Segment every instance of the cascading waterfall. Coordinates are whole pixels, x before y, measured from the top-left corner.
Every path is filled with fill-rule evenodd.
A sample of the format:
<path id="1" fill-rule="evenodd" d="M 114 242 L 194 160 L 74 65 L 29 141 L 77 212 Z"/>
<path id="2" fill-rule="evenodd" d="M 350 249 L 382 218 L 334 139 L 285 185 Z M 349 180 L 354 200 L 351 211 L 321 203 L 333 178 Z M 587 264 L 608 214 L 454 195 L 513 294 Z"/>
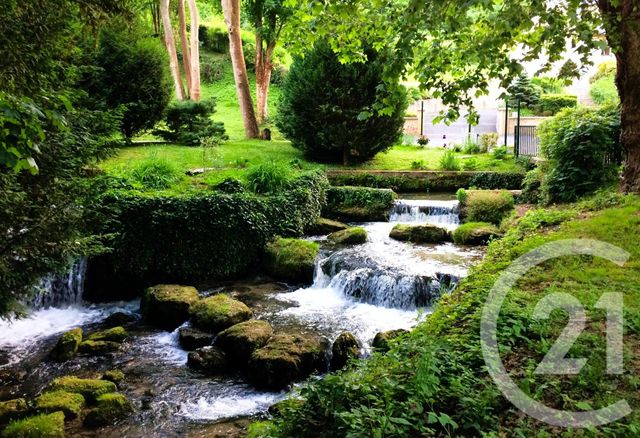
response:
<path id="1" fill-rule="evenodd" d="M 390 221 L 395 222 L 418 222 L 453 226 L 459 224 L 459 203 L 455 200 L 448 201 L 436 200 L 397 200 L 390 211 Z"/>
<path id="2" fill-rule="evenodd" d="M 76 305 L 81 303 L 84 290 L 85 275 L 87 267 L 87 258 L 81 258 L 74 263 L 66 273 L 58 274 L 50 274 L 43 278 L 37 288 L 37 294 L 28 302 L 28 307 L 34 310 L 44 309 L 52 307 L 64 307 Z"/>

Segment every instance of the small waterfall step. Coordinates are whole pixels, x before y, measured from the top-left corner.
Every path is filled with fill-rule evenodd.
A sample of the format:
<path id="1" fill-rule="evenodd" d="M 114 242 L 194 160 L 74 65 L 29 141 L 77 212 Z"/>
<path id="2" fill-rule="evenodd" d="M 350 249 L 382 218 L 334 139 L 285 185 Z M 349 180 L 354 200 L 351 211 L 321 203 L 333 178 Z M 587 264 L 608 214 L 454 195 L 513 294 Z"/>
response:
<path id="1" fill-rule="evenodd" d="M 36 287 L 37 291 L 33 298 L 26 304 L 30 309 L 37 310 L 55 307 L 66 307 L 75 305 L 79 305 L 82 301 L 84 290 L 85 275 L 87 267 L 87 258 L 81 258 L 74 263 L 65 273 L 59 274 L 51 274 L 42 279 L 39 286 Z"/>
<path id="2" fill-rule="evenodd" d="M 424 222 L 436 224 L 455 225 L 459 224 L 459 202 L 456 200 L 436 200 L 426 199 L 422 200 L 404 199 L 400 199 L 395 202 L 390 212 L 390 221 L 395 222 Z"/>

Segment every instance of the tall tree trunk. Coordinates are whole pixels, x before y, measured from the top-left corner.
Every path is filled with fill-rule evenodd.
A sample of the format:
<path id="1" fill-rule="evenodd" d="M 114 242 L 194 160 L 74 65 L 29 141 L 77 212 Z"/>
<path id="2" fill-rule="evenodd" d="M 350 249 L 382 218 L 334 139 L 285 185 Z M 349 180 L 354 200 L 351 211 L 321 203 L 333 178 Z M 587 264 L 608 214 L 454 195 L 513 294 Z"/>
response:
<path id="1" fill-rule="evenodd" d="M 188 38 L 187 36 L 185 7 L 184 0 L 178 0 L 179 29 L 179 31 L 183 62 L 183 69 L 185 74 L 187 86 L 187 94 L 191 96 L 192 83 L 191 70 L 191 57 Z"/>
<path id="2" fill-rule="evenodd" d="M 259 138 L 259 132 L 252 101 L 244 58 L 240 33 L 240 0 L 222 0 L 222 6 L 229 37 L 230 52 L 236 86 L 245 132 L 246 138 Z"/>
<path id="3" fill-rule="evenodd" d="M 171 73 L 174 81 L 176 96 L 178 100 L 184 100 L 184 89 L 180 73 L 174 36 L 169 13 L 169 6 L 170 0 L 160 0 L 160 12 L 162 19 L 164 31 L 164 39 L 168 54 Z"/>
<path id="4" fill-rule="evenodd" d="M 626 154 L 626 160 L 623 174 L 622 191 L 630 193 L 640 193 L 640 29 L 640 10 L 637 10 L 637 0 L 620 0 L 616 2 L 609 0 L 599 0 L 599 6 L 605 21 L 605 26 L 609 43 L 612 47 L 617 60 L 617 69 L 616 82 L 621 104 L 621 142 Z"/>
<path id="5" fill-rule="evenodd" d="M 199 43 L 199 11 L 195 0 L 188 0 L 189 2 L 190 19 L 191 23 L 190 32 L 191 51 L 190 62 L 190 74 L 191 82 L 189 94 L 192 100 L 198 102 L 201 96 L 200 66 Z"/>
<path id="6" fill-rule="evenodd" d="M 276 43 L 272 42 L 268 43 L 267 48 L 263 48 L 263 39 L 256 33 L 256 57 L 255 61 L 256 83 L 257 113 L 257 123 L 263 124 L 268 116 L 268 95 L 273 65 L 272 62 L 273 53 L 275 49 Z"/>

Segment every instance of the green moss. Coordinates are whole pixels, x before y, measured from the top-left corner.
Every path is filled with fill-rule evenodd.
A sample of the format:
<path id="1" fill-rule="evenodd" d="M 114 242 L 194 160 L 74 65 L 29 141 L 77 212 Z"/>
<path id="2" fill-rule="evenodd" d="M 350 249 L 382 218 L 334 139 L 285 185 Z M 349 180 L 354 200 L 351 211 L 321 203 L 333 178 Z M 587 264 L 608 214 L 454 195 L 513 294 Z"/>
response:
<path id="1" fill-rule="evenodd" d="M 328 236 L 328 239 L 332 242 L 336 244 L 345 245 L 353 245 L 365 243 L 367 240 L 367 233 L 365 229 L 361 227 L 351 227 L 351 228 L 333 233 Z"/>
<path id="2" fill-rule="evenodd" d="M 313 278 L 315 263 L 315 259 L 319 251 L 319 246 L 316 242 L 312 242 L 304 240 L 279 238 L 268 244 L 265 249 L 265 267 L 268 273 L 278 279 L 289 281 L 309 283 Z"/>
<path id="3" fill-rule="evenodd" d="M 89 403 L 94 403 L 99 396 L 104 394 L 117 392 L 117 388 L 115 384 L 106 380 L 90 379 L 83 379 L 73 376 L 66 376 L 55 379 L 50 385 L 50 389 L 54 391 L 59 390 L 74 393 L 82 394 Z"/>
<path id="4" fill-rule="evenodd" d="M 3 438 L 64 438 L 64 422 L 65 414 L 62 412 L 56 412 L 51 414 L 44 414 L 16 421 L 12 423 L 6 428 L 2 434 Z"/>
<path id="5" fill-rule="evenodd" d="M 247 430 L 246 438 L 263 438 L 271 436 L 277 430 L 273 422 L 269 421 L 257 421 L 250 424 Z"/>
<path id="6" fill-rule="evenodd" d="M 492 224 L 484 222 L 469 222 L 464 224 L 463 224 L 453 231 L 453 239 L 456 244 L 465 245 L 486 245 L 494 238 L 501 236 L 502 234 L 496 226 Z"/>
<path id="7" fill-rule="evenodd" d="M 86 340 L 81 343 L 79 347 L 79 352 L 88 355 L 97 356 L 104 355 L 120 351 L 122 346 L 120 343 L 108 341 L 100 341 Z"/>
<path id="8" fill-rule="evenodd" d="M 80 344 L 83 338 L 83 330 L 80 328 L 75 328 L 63 334 L 58 341 L 57 345 L 51 353 L 52 359 L 60 361 L 66 361 L 72 359 L 77 353 Z"/>
<path id="9" fill-rule="evenodd" d="M 61 391 L 47 392 L 36 398 L 34 402 L 35 409 L 41 413 L 51 413 L 61 411 L 64 413 L 66 419 L 73 419 L 78 417 L 85 404 L 85 399 L 81 394 L 68 392 L 59 390 Z"/>
<path id="10" fill-rule="evenodd" d="M 105 394 L 98 397 L 96 407 L 87 414 L 84 421 L 84 425 L 91 427 L 98 427 L 112 424 L 116 421 L 125 417 L 133 411 L 132 405 L 124 395 L 119 393 L 113 393 L 109 394 Z"/>
<path id="11" fill-rule="evenodd" d="M 219 332 L 249 319 L 252 317 L 252 311 L 242 302 L 235 300 L 224 294 L 219 294 L 206 298 L 193 305 L 190 313 L 193 326 L 199 329 L 213 333 Z"/>
<path id="12" fill-rule="evenodd" d="M 197 290 L 193 287 L 177 285 L 157 285 L 146 290 L 142 296 L 140 308 L 144 321 L 150 324 L 169 330 L 174 330 L 188 319 L 190 307 L 201 299 Z"/>
<path id="13" fill-rule="evenodd" d="M 120 343 L 127 339 L 128 335 L 127 331 L 123 327 L 119 326 L 110 329 L 98 332 L 88 336 L 87 340 L 94 341 L 105 341 L 116 342 Z"/>
<path id="14" fill-rule="evenodd" d="M 216 339 L 215 344 L 223 350 L 233 359 L 242 362 L 248 361 L 254 351 L 264 346 L 273 334 L 273 329 L 268 322 L 260 320 L 251 320 L 233 326 L 219 333 Z"/>
<path id="15" fill-rule="evenodd" d="M 348 228 L 348 225 L 341 222 L 329 219 L 323 218 L 319 218 L 309 231 L 308 229 L 308 234 L 315 235 L 326 235 L 335 232 L 343 230 Z"/>
<path id="16" fill-rule="evenodd" d="M 104 380 L 112 382 L 118 386 L 124 381 L 125 377 L 124 373 L 122 371 L 118 370 L 109 370 L 104 373 L 102 377 L 102 380 Z"/>
<path id="17" fill-rule="evenodd" d="M 415 225 L 397 224 L 391 231 L 389 237 L 401 241 L 409 241 L 415 243 L 441 243 L 449 240 L 450 238 L 447 230 L 438 226 L 429 224 L 423 225 Z"/>
<path id="18" fill-rule="evenodd" d="M 461 204 L 461 209 L 460 216 L 466 222 L 486 222 L 498 225 L 514 209 L 514 199 L 511 193 L 507 191 L 491 191 L 467 190 Z"/>
<path id="19" fill-rule="evenodd" d="M 0 424 L 4 424 L 10 421 L 18 418 L 24 415 L 29 409 L 26 400 L 22 398 L 17 398 L 19 399 L 14 399 L 0 402 Z"/>

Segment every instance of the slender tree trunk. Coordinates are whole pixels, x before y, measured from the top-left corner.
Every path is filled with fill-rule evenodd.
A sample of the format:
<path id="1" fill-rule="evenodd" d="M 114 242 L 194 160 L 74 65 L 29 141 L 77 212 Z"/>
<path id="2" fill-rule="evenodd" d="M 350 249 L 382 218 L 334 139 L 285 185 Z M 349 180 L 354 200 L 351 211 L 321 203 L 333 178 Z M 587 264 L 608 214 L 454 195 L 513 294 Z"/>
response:
<path id="1" fill-rule="evenodd" d="M 190 34 L 191 49 L 190 66 L 190 76 L 191 80 L 190 91 L 190 96 L 192 100 L 197 102 L 200 101 L 201 93 L 200 68 L 199 41 L 199 11 L 195 0 L 188 0 L 189 2 L 190 19 L 191 23 Z"/>
<path id="2" fill-rule="evenodd" d="M 638 0 L 620 0 L 616 3 L 609 0 L 599 0 L 599 6 L 604 18 L 608 41 L 612 47 L 617 60 L 617 69 L 616 82 L 621 104 L 621 142 L 626 154 L 626 160 L 623 174 L 622 191 L 630 193 L 640 193 L 640 10 L 637 10 Z"/>
<path id="3" fill-rule="evenodd" d="M 235 82 L 245 130 L 245 134 L 247 138 L 259 138 L 259 132 L 250 91 L 247 72 L 243 52 L 240 31 L 240 0 L 222 0 L 222 6 L 226 24 L 228 29 L 230 50 Z"/>
<path id="4" fill-rule="evenodd" d="M 160 0 L 160 13 L 162 18 L 164 31 L 164 39 L 168 54 L 171 73 L 174 81 L 176 96 L 178 100 L 184 100 L 184 89 L 180 73 L 173 30 L 171 24 L 169 12 L 169 6 L 170 0 Z"/>
<path id="5" fill-rule="evenodd" d="M 276 44 L 275 42 L 268 43 L 267 48 L 263 48 L 263 39 L 258 35 L 256 35 L 256 57 L 255 61 L 256 83 L 257 113 L 257 120 L 259 124 L 263 124 L 268 117 L 268 96 L 273 65 L 272 59 Z"/>
<path id="6" fill-rule="evenodd" d="M 179 31 L 183 62 L 183 69 L 185 74 L 187 86 L 187 94 L 191 96 L 192 83 L 191 70 L 191 57 L 188 38 L 187 36 L 185 7 L 184 0 L 178 0 L 179 29 Z"/>

